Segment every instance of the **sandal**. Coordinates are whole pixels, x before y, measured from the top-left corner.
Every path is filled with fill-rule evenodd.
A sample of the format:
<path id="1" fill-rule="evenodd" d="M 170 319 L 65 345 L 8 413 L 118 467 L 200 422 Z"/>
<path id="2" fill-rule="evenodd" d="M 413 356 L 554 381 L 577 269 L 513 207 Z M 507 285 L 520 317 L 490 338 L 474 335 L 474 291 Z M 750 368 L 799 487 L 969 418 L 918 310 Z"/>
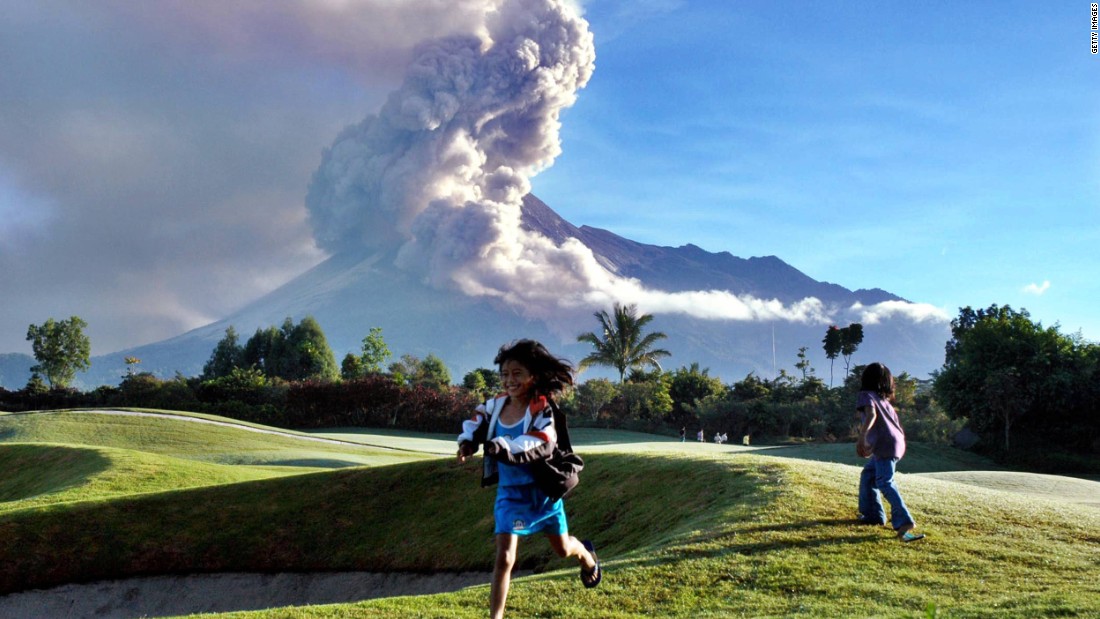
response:
<path id="1" fill-rule="evenodd" d="M 908 530 L 903 533 L 899 533 L 898 536 L 899 540 L 903 542 L 910 542 L 925 538 L 925 534 L 914 533 L 910 530 Z"/>
<path id="2" fill-rule="evenodd" d="M 583 540 L 581 544 L 588 550 L 596 564 L 592 570 L 588 570 L 582 564 L 580 576 L 583 585 L 587 588 L 594 588 L 599 585 L 602 579 L 602 571 L 600 563 L 595 552 L 594 545 L 588 540 Z"/>

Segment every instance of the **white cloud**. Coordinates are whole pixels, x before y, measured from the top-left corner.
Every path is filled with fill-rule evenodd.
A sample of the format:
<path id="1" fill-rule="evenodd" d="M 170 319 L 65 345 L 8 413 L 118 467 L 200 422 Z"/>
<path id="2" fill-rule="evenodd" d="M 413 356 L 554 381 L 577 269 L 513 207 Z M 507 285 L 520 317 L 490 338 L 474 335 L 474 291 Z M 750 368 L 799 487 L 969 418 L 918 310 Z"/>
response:
<path id="1" fill-rule="evenodd" d="M 904 317 L 915 322 L 946 322 L 950 321 L 950 315 L 943 309 L 930 304 L 920 303 L 912 303 L 904 301 L 887 301 L 867 306 L 857 302 L 851 306 L 850 311 L 856 315 L 862 324 L 877 324 L 883 320 L 898 316 Z"/>
<path id="2" fill-rule="evenodd" d="M 1022 288 L 1022 292 L 1038 296 L 1042 295 L 1049 289 L 1051 285 L 1049 280 L 1044 280 L 1041 284 L 1031 283 Z"/>

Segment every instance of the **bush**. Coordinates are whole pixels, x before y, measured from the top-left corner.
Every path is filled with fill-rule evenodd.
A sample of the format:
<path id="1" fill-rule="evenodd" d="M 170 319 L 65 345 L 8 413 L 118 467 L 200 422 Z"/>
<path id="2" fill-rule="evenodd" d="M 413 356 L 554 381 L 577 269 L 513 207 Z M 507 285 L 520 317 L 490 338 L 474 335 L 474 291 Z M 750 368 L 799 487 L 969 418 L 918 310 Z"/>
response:
<path id="1" fill-rule="evenodd" d="M 419 385 L 403 387 L 389 377 L 381 375 L 371 375 L 360 379 L 338 383 L 326 383 L 311 381 L 293 384 L 287 393 L 286 404 L 287 423 L 294 427 L 317 427 L 362 426 L 389 427 L 432 432 L 456 432 L 459 424 L 477 404 L 476 396 L 464 390 L 452 388 L 442 391 L 433 386 Z"/>

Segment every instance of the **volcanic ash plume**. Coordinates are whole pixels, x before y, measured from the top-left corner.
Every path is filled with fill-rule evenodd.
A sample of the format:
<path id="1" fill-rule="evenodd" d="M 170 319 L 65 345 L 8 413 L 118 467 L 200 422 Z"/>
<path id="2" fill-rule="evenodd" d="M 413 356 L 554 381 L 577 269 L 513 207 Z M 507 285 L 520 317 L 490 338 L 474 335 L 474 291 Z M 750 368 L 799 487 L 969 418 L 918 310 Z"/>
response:
<path id="1" fill-rule="evenodd" d="M 344 131 L 326 153 L 310 187 L 306 202 L 319 246 L 333 253 L 362 250 L 397 252 L 397 265 L 418 274 L 436 286 L 457 286 L 466 293 L 505 296 L 532 285 L 528 272 L 540 271 L 540 279 L 565 284 L 553 270 L 568 273 L 568 289 L 576 293 L 592 287 L 584 271 L 596 265 L 590 253 L 579 246 L 565 250 L 520 229 L 521 200 L 530 190 L 530 177 L 551 164 L 559 152 L 559 113 L 572 103 L 593 72 L 595 55 L 592 37 L 586 22 L 558 0 L 522 0 L 487 6 L 482 33 L 439 38 L 420 45 L 400 89 L 391 95 L 379 113 Z"/>
<path id="2" fill-rule="evenodd" d="M 612 302 L 637 303 L 644 311 L 685 313 L 704 318 L 744 320 L 767 319 L 824 322 L 829 319 L 820 301 L 809 298 L 791 306 L 720 291 L 669 293 L 644 289 L 639 282 L 609 273 L 583 244 L 573 239 L 559 245 L 520 226 L 521 200 L 530 190 L 530 177 L 549 166 L 560 152 L 559 116 L 593 75 L 595 52 L 587 22 L 562 0 L 511 0 L 486 3 L 484 25 L 467 34 L 438 38 L 419 45 L 401 87 L 391 95 L 378 113 L 343 131 L 325 154 L 308 191 L 307 204 L 318 245 L 332 253 L 369 251 L 394 256 L 394 264 L 439 288 L 456 288 L 466 294 L 496 297 L 514 304 L 529 316 L 547 319 L 566 311 L 609 307 Z"/>

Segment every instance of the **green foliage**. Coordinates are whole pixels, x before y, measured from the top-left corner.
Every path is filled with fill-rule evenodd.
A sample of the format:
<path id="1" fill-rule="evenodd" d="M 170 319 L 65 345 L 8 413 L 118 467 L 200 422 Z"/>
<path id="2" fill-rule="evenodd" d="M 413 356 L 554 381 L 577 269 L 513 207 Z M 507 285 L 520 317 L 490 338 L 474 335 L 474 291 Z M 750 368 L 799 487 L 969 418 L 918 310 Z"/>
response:
<path id="1" fill-rule="evenodd" d="M 620 383 L 624 382 L 627 369 L 646 367 L 661 370 L 658 359 L 672 355 L 667 350 L 654 348 L 657 341 L 667 338 L 666 334 L 659 332 L 645 333 L 645 327 L 653 320 L 653 316 L 649 314 L 638 315 L 637 305 L 624 306 L 615 302 L 611 316 L 606 310 L 602 310 L 594 314 L 601 326 L 602 336 L 590 331 L 579 336 L 576 341 L 591 344 L 595 350 L 577 364 L 580 370 L 594 365 L 613 367 L 619 372 Z"/>
<path id="2" fill-rule="evenodd" d="M 306 316 L 291 330 L 287 343 L 286 372 L 280 377 L 288 380 L 335 380 L 339 374 L 334 355 L 320 326 L 312 316 Z"/>
<path id="3" fill-rule="evenodd" d="M 448 369 L 444 362 L 437 356 L 433 354 L 429 354 L 421 363 L 415 384 L 446 390 L 451 384 L 451 377 Z"/>
<path id="4" fill-rule="evenodd" d="M 850 361 L 852 356 L 858 349 L 864 338 L 862 325 L 859 323 L 853 323 L 848 326 L 840 330 L 842 338 L 841 347 L 841 354 L 844 358 L 847 375 L 850 365 Z"/>
<path id="5" fill-rule="evenodd" d="M 833 377 L 832 369 L 834 360 L 839 356 L 843 357 L 845 364 L 845 376 L 849 375 L 851 357 L 858 349 L 864 338 L 862 323 L 853 323 L 841 329 L 835 325 L 828 327 L 823 343 L 826 356 L 830 361 L 830 386 L 832 385 Z M 800 358 L 804 358 L 804 355 L 800 354 Z"/>
<path id="6" fill-rule="evenodd" d="M 988 439 L 995 439 L 1006 454 L 1016 445 L 1012 439 L 1014 429 L 1025 432 L 1031 443 L 1050 443 L 1086 452 L 1090 447 L 1085 437 L 1096 436 L 1100 426 L 1096 413 L 1096 346 L 1059 333 L 1057 326 L 1045 328 L 1032 320 L 1026 310 L 1017 311 L 1008 306 L 993 305 L 986 309 L 961 308 L 957 318 L 952 321 L 952 338 L 946 346 L 945 364 L 936 376 L 934 390 L 937 399 L 953 419 L 966 418 L 972 430 Z"/>
<path id="7" fill-rule="evenodd" d="M 73 316 L 68 319 L 58 322 L 51 318 L 41 325 L 29 324 L 26 339 L 32 343 L 33 354 L 38 363 L 31 368 L 32 373 L 42 374 L 52 387 L 67 387 L 75 377 L 76 372 L 87 370 L 90 366 L 90 339 L 83 333 L 88 324 L 78 316 Z"/>
<path id="8" fill-rule="evenodd" d="M 41 395 L 46 393 L 50 390 L 47 384 L 43 381 L 41 375 L 36 372 L 33 372 L 24 390 L 28 395 Z"/>
<path id="9" fill-rule="evenodd" d="M 833 380 L 833 363 L 840 354 L 843 342 L 843 337 L 839 327 L 832 325 L 827 329 L 826 334 L 823 340 L 823 346 L 826 357 L 830 360 L 830 386 L 832 386 Z"/>
<path id="10" fill-rule="evenodd" d="M 795 368 L 801 372 L 803 383 L 814 377 L 814 368 L 812 367 L 807 355 L 808 347 L 802 345 L 798 351 L 797 356 L 799 360 L 795 365 Z"/>
<path id="11" fill-rule="evenodd" d="M 434 354 L 430 354 L 422 360 L 414 355 L 405 353 L 400 360 L 391 364 L 389 368 L 390 375 L 398 384 L 406 386 L 423 386 L 440 390 L 447 390 L 451 383 L 450 373 L 444 362 Z"/>
<path id="12" fill-rule="evenodd" d="M 735 399 L 742 401 L 748 401 L 768 397 L 772 390 L 769 382 L 756 376 L 755 372 L 751 372 L 743 379 L 733 384 L 732 389 L 732 394 Z"/>
<path id="13" fill-rule="evenodd" d="M 499 392 L 501 388 L 501 383 L 499 373 L 491 369 L 485 368 L 478 368 L 467 373 L 463 379 L 463 386 L 468 390 L 477 395 L 479 399 L 485 400 Z"/>
<path id="14" fill-rule="evenodd" d="M 361 359 L 364 373 L 376 373 L 381 372 L 383 365 L 392 355 L 382 336 L 382 327 L 371 327 L 369 334 L 362 340 L 362 352 Z"/>
<path id="15" fill-rule="evenodd" d="M 627 414 L 632 418 L 644 421 L 657 421 L 662 419 L 672 411 L 672 400 L 669 394 L 667 385 L 662 382 L 644 382 L 642 383 L 628 383 L 620 386 L 620 396 L 624 401 Z"/>
<path id="16" fill-rule="evenodd" d="M 244 346 L 241 363 L 237 367 L 256 367 L 268 378 L 277 378 L 289 381 L 304 380 L 334 380 L 341 375 L 334 355 L 320 326 L 312 316 L 306 316 L 296 326 L 288 316 L 280 328 L 258 329 Z"/>
<path id="17" fill-rule="evenodd" d="M 199 401 L 185 377 L 178 376 L 171 380 L 162 380 L 147 372 L 142 372 L 125 377 L 119 386 L 118 391 L 113 398 L 121 405 L 135 407 L 158 408 L 180 410 L 190 410 L 195 408 Z"/>
<path id="18" fill-rule="evenodd" d="M 579 414 L 594 421 L 598 419 L 601 410 L 610 403 L 618 396 L 619 390 L 618 386 L 610 380 L 602 378 L 596 378 L 585 381 L 576 387 L 574 404 Z"/>
<path id="19" fill-rule="evenodd" d="M 314 428 L 356 426 L 391 427 L 434 432 L 455 432 L 461 422 L 477 404 L 477 399 L 463 389 L 440 389 L 433 385 L 417 385 L 405 386 L 382 374 L 370 374 L 360 379 L 332 383 L 309 381 L 291 384 L 286 397 L 285 418 L 288 425 L 299 428 Z"/>
<path id="20" fill-rule="evenodd" d="M 341 362 L 341 378 L 345 380 L 352 380 L 361 377 L 366 373 L 360 356 L 348 353 Z"/>
<path id="21" fill-rule="evenodd" d="M 713 396 L 723 393 L 725 388 L 720 379 L 709 375 L 709 368 L 700 369 L 699 363 L 693 363 L 688 367 L 682 367 L 670 375 L 668 392 L 672 402 L 672 408 L 669 418 L 670 424 L 677 425 L 693 424 L 698 421 L 695 409 L 699 402 Z"/>
<path id="22" fill-rule="evenodd" d="M 203 369 L 202 378 L 208 380 L 227 376 L 235 369 L 244 366 L 244 348 L 240 345 L 238 334 L 233 326 L 228 326 L 225 332 L 225 336 L 219 341 Z"/>

